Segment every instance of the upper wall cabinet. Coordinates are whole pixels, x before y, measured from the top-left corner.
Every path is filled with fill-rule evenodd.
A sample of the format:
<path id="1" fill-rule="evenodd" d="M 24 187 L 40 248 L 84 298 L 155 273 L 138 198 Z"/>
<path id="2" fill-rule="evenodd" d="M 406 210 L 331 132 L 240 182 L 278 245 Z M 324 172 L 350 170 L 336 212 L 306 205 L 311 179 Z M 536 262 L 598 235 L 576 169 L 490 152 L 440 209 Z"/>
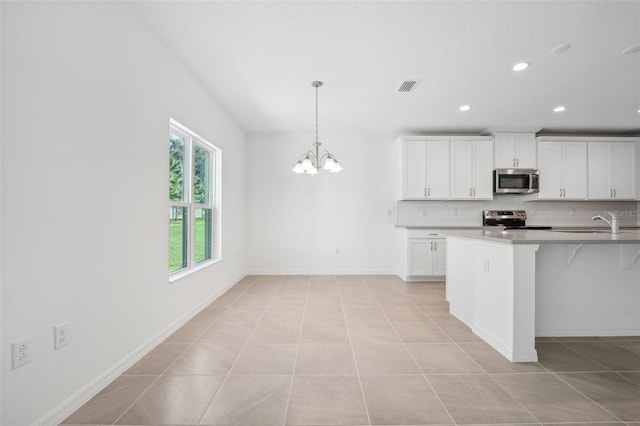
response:
<path id="1" fill-rule="evenodd" d="M 445 139 L 438 140 L 406 140 L 403 144 L 403 200 L 423 200 L 428 199 L 441 200 L 450 198 L 449 179 L 449 140 Z"/>
<path id="2" fill-rule="evenodd" d="M 495 168 L 499 168 L 510 169 L 514 168 L 533 169 L 537 169 L 537 151 L 536 146 L 535 133 L 529 132 L 494 132 Z"/>
<path id="3" fill-rule="evenodd" d="M 588 198 L 592 200 L 635 200 L 637 196 L 637 182 L 636 143 L 613 141 L 587 142 L 588 156 Z"/>
<path id="4" fill-rule="evenodd" d="M 539 184 L 541 188 L 537 199 L 560 200 L 583 200 L 587 198 L 587 150 L 586 143 L 582 141 L 567 141 L 545 140 L 538 143 L 538 168 L 540 172 Z"/>
<path id="5" fill-rule="evenodd" d="M 492 139 L 465 140 L 451 140 L 451 198 L 459 200 L 485 200 L 493 198 L 492 178 L 492 174 L 494 159 Z"/>

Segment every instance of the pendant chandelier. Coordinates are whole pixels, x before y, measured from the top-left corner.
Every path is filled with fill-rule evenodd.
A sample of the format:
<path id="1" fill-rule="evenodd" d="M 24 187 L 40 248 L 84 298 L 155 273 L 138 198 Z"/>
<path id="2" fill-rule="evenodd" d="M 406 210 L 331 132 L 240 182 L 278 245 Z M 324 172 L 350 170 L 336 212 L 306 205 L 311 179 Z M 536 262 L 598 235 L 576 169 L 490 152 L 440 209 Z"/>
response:
<path id="1" fill-rule="evenodd" d="M 324 149 L 321 153 L 319 148 L 321 144 L 318 140 L 318 88 L 324 84 L 320 81 L 314 81 L 312 84 L 316 91 L 316 133 L 315 142 L 312 144 L 316 151 L 310 150 L 303 154 L 300 159 L 295 165 L 292 171 L 299 174 L 302 173 L 313 175 L 317 174 L 319 170 L 327 170 L 333 173 L 341 172 L 342 168 L 333 154 Z"/>

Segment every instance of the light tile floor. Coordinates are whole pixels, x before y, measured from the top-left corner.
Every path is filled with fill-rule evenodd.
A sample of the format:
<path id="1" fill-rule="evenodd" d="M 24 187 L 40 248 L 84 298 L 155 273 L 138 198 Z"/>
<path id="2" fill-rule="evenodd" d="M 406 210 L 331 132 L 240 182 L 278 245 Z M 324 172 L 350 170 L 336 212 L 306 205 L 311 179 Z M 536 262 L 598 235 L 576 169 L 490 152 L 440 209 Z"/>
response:
<path id="1" fill-rule="evenodd" d="M 640 338 L 544 338 L 537 341 L 539 363 L 510 363 L 449 314 L 443 283 L 405 283 L 393 276 L 284 277 L 252 276 L 242 280 L 67 419 L 64 424 L 186 425 L 298 425 L 557 424 L 640 425 Z"/>

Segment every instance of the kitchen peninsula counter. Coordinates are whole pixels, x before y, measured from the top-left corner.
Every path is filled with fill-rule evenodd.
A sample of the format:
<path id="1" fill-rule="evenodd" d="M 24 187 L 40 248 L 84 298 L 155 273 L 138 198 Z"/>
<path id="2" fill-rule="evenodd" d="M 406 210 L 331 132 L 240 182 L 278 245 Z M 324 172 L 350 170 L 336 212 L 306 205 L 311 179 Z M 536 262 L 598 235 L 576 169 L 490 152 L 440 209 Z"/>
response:
<path id="1" fill-rule="evenodd" d="M 449 228 L 441 232 L 448 235 L 514 244 L 640 244 L 640 228 L 621 228 L 618 234 L 612 234 L 605 228 L 577 228 L 560 227 L 550 230 L 521 229 L 515 230 L 494 229 L 497 227 L 486 227 L 482 228 Z"/>
<path id="2" fill-rule="evenodd" d="M 552 230 L 508 230 L 480 229 L 451 229 L 442 231 L 447 237 L 446 291 L 451 313 L 469 326 L 475 333 L 511 361 L 518 362 L 537 361 L 534 337 L 640 335 L 640 230 L 636 228 L 623 228 L 616 236 L 599 227 L 596 233 L 588 232 L 586 228 L 559 228 Z"/>

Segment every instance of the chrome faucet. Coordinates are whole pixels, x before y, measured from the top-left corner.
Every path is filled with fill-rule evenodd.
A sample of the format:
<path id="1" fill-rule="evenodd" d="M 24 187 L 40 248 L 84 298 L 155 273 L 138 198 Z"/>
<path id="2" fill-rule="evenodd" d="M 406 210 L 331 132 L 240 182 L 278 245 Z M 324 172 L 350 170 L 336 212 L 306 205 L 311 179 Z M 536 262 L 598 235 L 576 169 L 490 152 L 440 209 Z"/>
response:
<path id="1" fill-rule="evenodd" d="M 610 226 L 612 235 L 613 234 L 618 234 L 619 228 L 618 218 L 614 213 L 607 211 L 604 212 L 612 217 L 610 221 L 603 217 L 599 215 L 594 216 L 593 215 L 592 220 L 602 220 Z"/>

